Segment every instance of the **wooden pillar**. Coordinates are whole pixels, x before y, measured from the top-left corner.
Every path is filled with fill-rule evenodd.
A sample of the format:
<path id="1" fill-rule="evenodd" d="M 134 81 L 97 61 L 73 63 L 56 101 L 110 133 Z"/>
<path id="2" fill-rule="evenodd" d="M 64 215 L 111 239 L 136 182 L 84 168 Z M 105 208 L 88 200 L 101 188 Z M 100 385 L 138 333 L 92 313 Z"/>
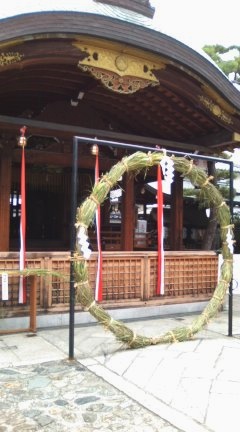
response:
<path id="1" fill-rule="evenodd" d="M 1 232 L 0 239 L 0 251 L 9 251 L 10 227 L 10 198 L 11 188 L 12 166 L 12 158 L 11 151 L 3 149 L 0 153 L 0 234 Z"/>
<path id="2" fill-rule="evenodd" d="M 170 226 L 170 234 L 169 238 L 170 242 L 170 250 L 182 250 L 183 248 L 182 231 L 183 233 L 183 179 L 177 171 L 175 173 L 174 181 L 172 185 L 171 207 Z"/>
<path id="3" fill-rule="evenodd" d="M 121 212 L 121 246 L 122 250 L 127 251 L 133 251 L 134 240 L 135 218 L 135 214 L 134 210 L 135 206 L 134 187 L 134 177 L 127 174 L 125 174 L 123 180 L 123 190 Z"/>

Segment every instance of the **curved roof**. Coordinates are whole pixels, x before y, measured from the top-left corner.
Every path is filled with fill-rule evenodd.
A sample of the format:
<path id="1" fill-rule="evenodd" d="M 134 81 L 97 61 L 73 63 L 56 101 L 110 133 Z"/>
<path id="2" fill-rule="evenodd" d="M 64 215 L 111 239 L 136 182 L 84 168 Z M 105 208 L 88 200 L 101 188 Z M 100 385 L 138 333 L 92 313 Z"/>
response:
<path id="1" fill-rule="evenodd" d="M 135 11 L 114 5 L 110 4 L 106 4 L 103 2 L 97 2 L 93 0 L 68 0 L 67 2 L 64 0 L 49 0 L 31 1 L 31 2 L 22 0 L 19 4 L 10 0 L 0 12 L 0 18 L 7 18 L 28 13 L 47 12 L 51 11 L 55 12 L 59 11 L 64 12 L 79 12 L 102 15 L 110 17 L 140 25 L 153 28 L 153 23 L 151 19 Z"/>
<path id="2" fill-rule="evenodd" d="M 166 146 L 195 150 L 211 152 L 235 145 L 240 133 L 240 94 L 219 69 L 205 58 L 187 46 L 172 38 L 154 30 L 135 23 L 104 14 L 84 12 L 68 12 L 62 11 L 25 14 L 1 20 L 0 35 L 0 95 L 2 103 L 0 114 L 0 126 L 5 127 L 8 122 L 5 117 L 12 116 L 16 119 L 29 118 L 33 121 L 40 121 L 72 125 L 76 125 L 96 131 L 103 130 L 109 136 L 115 132 L 166 141 Z M 108 51 L 112 55 L 123 55 L 135 61 L 142 60 L 144 65 L 154 65 L 153 74 L 159 85 L 145 87 L 135 93 L 129 94 L 116 93 L 104 87 L 100 81 L 93 77 L 90 73 L 79 68 L 79 61 L 83 61 L 92 46 L 98 54 Z M 98 7 L 107 7 L 116 11 L 116 7 L 94 4 Z M 78 99 L 79 92 L 84 93 L 83 99 Z M 9 61 L 12 54 L 13 62 Z M 76 105 L 71 104 L 75 99 Z"/>

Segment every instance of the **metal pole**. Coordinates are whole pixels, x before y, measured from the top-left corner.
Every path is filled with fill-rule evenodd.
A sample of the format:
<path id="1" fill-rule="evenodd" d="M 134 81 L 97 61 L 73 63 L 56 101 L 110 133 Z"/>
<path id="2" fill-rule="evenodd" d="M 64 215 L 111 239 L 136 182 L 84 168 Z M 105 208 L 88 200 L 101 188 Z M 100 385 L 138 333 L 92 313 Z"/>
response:
<path id="1" fill-rule="evenodd" d="M 228 309 L 228 336 L 232 336 L 233 316 L 233 302 L 232 283 L 232 279 L 229 286 L 229 290 Z M 233 162 L 231 162 L 230 165 L 230 177 L 229 196 L 229 205 L 231 217 L 231 223 L 233 220 L 233 168 L 234 170 Z"/>
<path id="2" fill-rule="evenodd" d="M 74 254 L 75 250 L 75 226 L 77 203 L 77 184 L 78 162 L 78 142 L 75 136 L 73 139 L 73 148 L 72 171 L 71 194 L 71 216 L 70 239 L 70 245 L 71 259 Z M 70 300 L 69 323 L 69 360 L 74 360 L 74 323 L 75 301 L 74 273 L 74 262 L 72 258 L 70 264 Z"/>
<path id="3" fill-rule="evenodd" d="M 155 147 L 143 146 L 127 143 L 106 140 L 81 136 L 75 136 L 75 137 L 79 143 L 90 144 L 96 144 L 100 146 L 107 146 L 132 150 L 137 150 L 145 152 L 148 151 L 160 151 L 162 150 Z M 187 157 L 191 157 L 191 159 L 202 160 L 217 162 L 221 162 L 227 164 L 231 164 L 231 162 L 223 158 L 218 158 L 210 156 L 199 155 L 186 152 L 175 151 L 169 150 L 166 148 L 166 152 L 172 155 Z"/>

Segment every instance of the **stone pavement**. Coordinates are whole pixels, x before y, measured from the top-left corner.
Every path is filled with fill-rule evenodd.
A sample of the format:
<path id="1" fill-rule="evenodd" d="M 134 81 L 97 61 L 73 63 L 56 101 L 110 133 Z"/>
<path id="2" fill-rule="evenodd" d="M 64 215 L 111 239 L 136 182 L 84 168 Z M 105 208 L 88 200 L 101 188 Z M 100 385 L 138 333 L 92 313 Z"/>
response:
<path id="1" fill-rule="evenodd" d="M 136 350 L 127 350 L 116 341 L 113 335 L 98 325 L 79 326 L 75 330 L 75 361 L 68 362 L 68 329 L 64 328 L 40 330 L 36 336 L 24 334 L 0 336 L 0 431 L 47 431 L 109 432 L 113 431 L 146 432 L 173 432 L 177 431 L 190 432 L 238 432 L 240 422 L 240 338 L 240 296 L 234 296 L 233 337 L 228 337 L 228 314 L 225 310 L 191 341 L 174 344 L 159 345 Z M 174 327 L 187 324 L 194 316 L 175 316 L 128 322 L 129 327 L 139 334 L 152 335 L 161 334 Z"/>

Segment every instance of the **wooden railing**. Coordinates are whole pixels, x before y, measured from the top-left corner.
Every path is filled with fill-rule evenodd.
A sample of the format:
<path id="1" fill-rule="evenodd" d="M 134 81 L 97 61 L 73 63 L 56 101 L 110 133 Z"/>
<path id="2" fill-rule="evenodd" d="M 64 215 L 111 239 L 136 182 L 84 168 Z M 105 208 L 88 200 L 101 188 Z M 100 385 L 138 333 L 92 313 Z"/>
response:
<path id="1" fill-rule="evenodd" d="M 165 252 L 165 272 L 164 276 L 165 294 L 160 298 L 156 296 L 157 276 L 157 252 L 136 251 L 132 252 L 107 252 L 103 253 L 103 304 L 127 305 L 133 302 L 146 302 L 150 301 L 179 302 L 209 298 L 215 287 L 217 279 L 218 258 L 214 252 L 185 251 L 181 252 Z M 45 269 L 49 270 L 49 275 L 37 277 L 37 304 L 38 310 L 52 310 L 66 308 L 69 302 L 69 287 L 70 255 L 58 252 L 46 253 L 27 253 L 27 267 Z M 9 300 L 1 302 L 1 277 L 0 281 L 0 302 L 5 313 L 21 308 L 18 304 L 18 294 L 19 276 L 9 276 Z M 6 254 L 1 253 L 0 258 L 0 271 L 7 271 L 18 269 L 19 263 L 17 256 L 12 253 Z M 97 267 L 97 254 L 93 252 L 89 264 L 89 282 L 94 292 Z M 65 280 L 50 273 L 56 271 L 65 276 Z"/>
<path id="2" fill-rule="evenodd" d="M 121 248 L 121 232 L 119 231 L 106 231 L 106 230 L 101 232 L 101 237 L 102 249 L 108 251 L 114 250 L 115 251 L 119 251 Z M 144 250 L 150 247 L 150 240 L 151 234 L 149 233 L 135 233 L 134 238 L 134 249 L 140 250 Z M 97 249 L 97 242 L 96 233 L 90 232 L 90 242 L 93 249 L 95 252 Z"/>
<path id="3" fill-rule="evenodd" d="M 105 231 L 101 231 L 101 239 L 102 249 L 108 251 L 114 250 L 118 250 L 118 252 L 121 248 L 121 232 L 119 231 L 109 231 L 103 230 Z M 91 246 L 94 251 L 98 250 L 97 249 L 97 238 L 96 233 L 90 232 L 89 234 Z"/>

